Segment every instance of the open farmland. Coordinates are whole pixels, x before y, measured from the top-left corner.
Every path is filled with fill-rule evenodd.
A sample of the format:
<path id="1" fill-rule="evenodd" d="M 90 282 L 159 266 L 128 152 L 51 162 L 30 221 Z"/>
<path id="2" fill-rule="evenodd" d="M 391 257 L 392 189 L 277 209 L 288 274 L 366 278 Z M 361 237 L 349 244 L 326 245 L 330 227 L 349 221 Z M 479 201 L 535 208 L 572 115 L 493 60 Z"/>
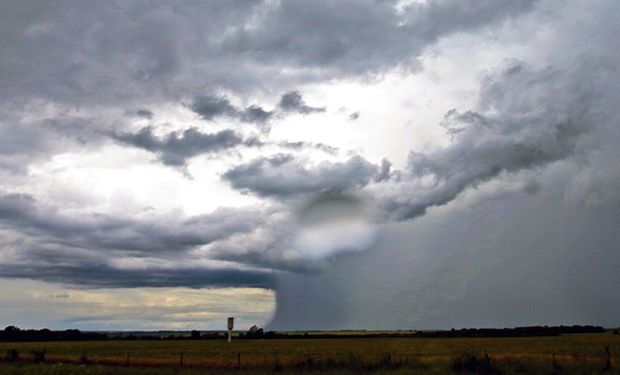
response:
<path id="1" fill-rule="evenodd" d="M 314 372 L 353 373 L 365 372 L 388 373 L 440 373 L 476 371 L 486 373 L 553 372 L 574 373 L 619 372 L 620 336 L 606 332 L 599 334 L 573 334 L 550 337 L 478 338 L 364 338 L 301 339 L 239 340 L 230 344 L 217 340 L 148 340 L 111 340 L 107 341 L 0 343 L 1 353 L 15 349 L 20 354 L 15 362 L 0 364 L 0 373 L 15 374 L 47 373 L 52 374 L 127 374 L 131 373 L 160 374 L 229 373 Z M 44 363 L 33 364 L 33 352 L 46 350 Z"/>

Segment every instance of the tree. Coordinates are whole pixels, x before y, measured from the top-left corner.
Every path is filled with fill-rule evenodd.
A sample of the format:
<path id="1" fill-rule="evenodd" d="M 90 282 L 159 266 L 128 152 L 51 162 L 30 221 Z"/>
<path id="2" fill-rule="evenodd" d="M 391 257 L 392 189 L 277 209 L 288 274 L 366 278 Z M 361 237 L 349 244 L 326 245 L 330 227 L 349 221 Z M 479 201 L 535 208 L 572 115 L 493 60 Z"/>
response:
<path id="1" fill-rule="evenodd" d="M 255 325 L 253 325 L 248 331 L 246 336 L 254 338 L 261 337 L 265 334 L 264 333 L 263 329 Z"/>

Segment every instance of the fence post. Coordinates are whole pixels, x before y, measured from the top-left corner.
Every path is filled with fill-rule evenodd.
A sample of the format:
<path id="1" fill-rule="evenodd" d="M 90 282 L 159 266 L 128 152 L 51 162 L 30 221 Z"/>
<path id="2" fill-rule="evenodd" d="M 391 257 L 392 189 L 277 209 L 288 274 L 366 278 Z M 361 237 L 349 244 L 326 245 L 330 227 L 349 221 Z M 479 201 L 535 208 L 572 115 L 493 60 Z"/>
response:
<path id="1" fill-rule="evenodd" d="M 82 351 L 82 353 L 80 357 L 79 362 L 82 364 L 86 364 L 88 363 L 88 359 L 87 355 L 85 351 Z"/>
<path id="2" fill-rule="evenodd" d="M 182 351 L 180 354 L 180 366 L 183 366 L 184 364 L 184 354 Z"/>
<path id="3" fill-rule="evenodd" d="M 237 353 L 237 368 L 241 368 L 241 353 Z"/>

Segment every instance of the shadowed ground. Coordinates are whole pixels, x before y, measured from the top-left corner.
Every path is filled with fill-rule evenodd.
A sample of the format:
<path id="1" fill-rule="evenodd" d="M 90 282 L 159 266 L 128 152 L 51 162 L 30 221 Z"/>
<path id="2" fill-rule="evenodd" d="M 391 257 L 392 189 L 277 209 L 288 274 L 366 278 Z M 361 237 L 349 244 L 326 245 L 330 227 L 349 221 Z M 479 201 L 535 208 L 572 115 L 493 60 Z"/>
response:
<path id="1" fill-rule="evenodd" d="M 538 372 L 591 373 L 605 371 L 616 373 L 620 351 L 620 336 L 608 332 L 600 334 L 574 334 L 550 337 L 486 338 L 381 338 L 240 340 L 229 345 L 221 341 L 137 341 L 59 342 L 0 343 L 0 354 L 15 349 L 19 354 L 15 363 L 0 363 L 0 373 L 23 374 L 45 373 L 56 374 L 102 374 L 113 373 L 176 374 L 245 372 L 249 373 L 288 372 L 322 372 L 345 373 L 372 372 L 385 373 L 431 372 L 435 373 L 456 372 L 501 373 Z M 38 364 L 33 363 L 34 356 L 45 348 L 45 362 Z"/>

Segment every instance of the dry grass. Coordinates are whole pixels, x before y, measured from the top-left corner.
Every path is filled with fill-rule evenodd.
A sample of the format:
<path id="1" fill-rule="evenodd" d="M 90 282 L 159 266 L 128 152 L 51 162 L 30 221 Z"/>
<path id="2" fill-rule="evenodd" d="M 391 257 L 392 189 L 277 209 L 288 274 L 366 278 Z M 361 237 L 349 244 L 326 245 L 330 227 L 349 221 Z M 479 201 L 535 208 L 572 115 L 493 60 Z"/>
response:
<path id="1" fill-rule="evenodd" d="M 31 353 L 45 349 L 45 361 L 48 367 L 62 362 L 64 370 L 72 367 L 92 370 L 101 367 L 122 371 L 131 369 L 143 371 L 191 371 L 244 371 L 249 373 L 278 371 L 283 372 L 335 372 L 344 373 L 375 372 L 401 373 L 448 372 L 455 369 L 467 370 L 473 368 L 480 373 L 484 373 L 483 367 L 493 369 L 492 373 L 542 372 L 547 373 L 586 373 L 599 372 L 616 373 L 620 351 L 620 335 L 604 334 L 565 335 L 556 337 L 482 338 L 375 338 L 254 340 L 241 340 L 228 344 L 222 341 L 113 341 L 77 342 L 0 343 L 0 355 L 13 348 L 19 352 L 18 363 L 1 365 L 0 369 L 12 369 L 7 373 L 28 374 L 15 369 L 26 369 L 33 360 Z"/>

